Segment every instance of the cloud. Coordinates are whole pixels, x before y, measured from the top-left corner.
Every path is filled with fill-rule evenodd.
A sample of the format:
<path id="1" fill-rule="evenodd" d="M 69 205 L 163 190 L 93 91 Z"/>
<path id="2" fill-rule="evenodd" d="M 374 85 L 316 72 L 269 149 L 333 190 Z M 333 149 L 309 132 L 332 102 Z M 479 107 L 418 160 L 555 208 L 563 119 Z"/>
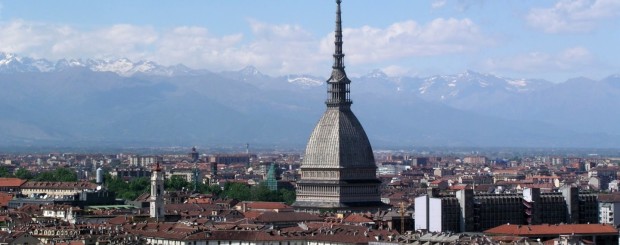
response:
<path id="1" fill-rule="evenodd" d="M 525 17 L 528 24 L 533 27 L 548 33 L 571 33 L 588 32 L 594 29 L 605 20 L 611 19 L 620 16 L 620 1 L 616 0 L 561 0 L 550 8 L 537 8 L 531 9 Z"/>
<path id="2" fill-rule="evenodd" d="M 431 3 L 431 7 L 434 9 L 436 9 L 441 8 L 445 6 L 447 2 L 446 0 L 435 0 Z"/>
<path id="3" fill-rule="evenodd" d="M 268 74 L 277 75 L 295 73 L 324 74 L 331 64 L 331 55 L 334 49 L 333 33 L 319 38 L 300 26 L 287 24 L 271 24 L 248 19 L 250 34 L 236 33 L 228 35 L 215 35 L 206 28 L 197 26 L 179 26 L 162 30 L 149 26 L 141 26 L 126 24 L 118 24 L 90 30 L 80 30 L 72 26 L 41 23 L 22 20 L 0 22 L 0 51 L 15 53 L 20 55 L 51 59 L 72 58 L 127 58 L 133 60 L 151 60 L 164 65 L 184 64 L 194 68 L 202 68 L 215 71 L 239 69 L 250 64 Z M 439 19 L 421 25 L 413 21 L 398 22 L 384 28 L 366 27 L 344 29 L 346 61 L 356 64 L 366 64 L 377 67 L 386 67 L 381 62 L 408 58 L 414 56 L 426 56 L 441 55 L 474 51 L 493 42 L 481 33 L 477 25 L 468 19 Z M 392 73 L 403 72 L 393 67 L 389 69 Z"/>
<path id="4" fill-rule="evenodd" d="M 389 76 L 398 76 L 407 75 L 411 73 L 411 69 L 396 65 L 390 65 L 381 69 L 381 71 L 382 71 Z"/>
<path id="5" fill-rule="evenodd" d="M 149 54 L 152 47 L 159 38 L 159 34 L 152 27 L 143 27 L 124 24 L 120 24 L 90 32 L 80 32 L 69 27 L 65 27 L 59 31 L 65 38 L 54 40 L 55 42 L 51 47 L 51 55 L 58 58 L 69 57 L 115 58 L 115 54 L 121 54 L 125 57 L 135 59 L 145 59 Z"/>
<path id="6" fill-rule="evenodd" d="M 112 57 L 117 54 L 134 59 L 141 59 L 147 56 L 148 51 L 158 38 L 158 34 L 151 28 L 128 25 L 117 25 L 89 32 L 81 32 L 69 26 L 38 23 L 21 20 L 16 20 L 8 22 L 0 22 L 0 33 L 4 33 L 0 37 L 0 51 L 23 54 L 39 58 L 49 58 L 53 59 L 68 58 L 97 58 Z"/>
<path id="7" fill-rule="evenodd" d="M 343 30 L 345 43 L 344 52 L 348 54 L 348 61 L 355 64 L 364 64 L 411 57 L 416 56 L 432 56 L 468 52 L 474 51 L 484 46 L 493 44 L 492 40 L 482 34 L 478 26 L 468 19 L 448 19 L 438 18 L 425 25 L 420 25 L 414 21 L 408 21 L 395 23 L 383 29 L 366 26 L 354 29 L 348 28 Z M 333 49 L 333 35 L 329 35 L 323 39 L 321 48 L 325 54 Z"/>
<path id="8" fill-rule="evenodd" d="M 591 52 L 585 48 L 581 47 L 573 47 L 554 54 L 542 52 L 531 52 L 510 57 L 491 59 L 486 60 L 483 65 L 485 69 L 493 71 L 529 72 L 537 72 L 542 73 L 546 72 L 569 71 L 579 68 L 581 69 L 586 66 L 590 66 L 594 63 L 595 59 Z"/>
<path id="9" fill-rule="evenodd" d="M 252 35 L 247 37 L 240 33 L 230 35 L 218 36 L 211 33 L 205 27 L 187 26 L 180 26 L 164 30 L 157 30 L 153 27 L 119 24 L 93 30 L 79 30 L 67 25 L 58 25 L 17 20 L 0 23 L 0 51 L 41 58 L 53 59 L 70 58 L 128 58 L 132 60 L 151 60 L 166 65 L 182 63 L 195 68 L 203 68 L 215 70 L 225 70 L 238 69 L 248 65 L 253 65 L 266 72 L 274 74 L 299 73 L 317 73 L 317 63 L 328 61 L 331 56 L 319 57 L 320 40 L 299 26 L 291 25 L 273 25 L 253 20 L 248 20 Z"/>

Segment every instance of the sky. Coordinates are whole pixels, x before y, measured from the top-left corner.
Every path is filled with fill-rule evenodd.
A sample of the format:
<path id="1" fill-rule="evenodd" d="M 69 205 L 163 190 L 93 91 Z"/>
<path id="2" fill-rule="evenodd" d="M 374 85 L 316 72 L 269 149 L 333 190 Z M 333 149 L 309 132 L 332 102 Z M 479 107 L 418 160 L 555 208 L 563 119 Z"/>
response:
<path id="1" fill-rule="evenodd" d="M 335 0 L 298 0 L 294 1 L 272 0 L 188 0 L 184 1 L 142 0 L 125 0 L 89 1 L 67 0 L 44 1 L 26 0 L 14 1 L 0 0 L 0 51 L 24 56 L 54 60 L 63 58 L 96 59 L 128 58 L 133 61 L 150 60 L 165 65 L 183 64 L 193 68 L 207 69 L 213 71 L 238 70 L 250 65 L 269 75 L 308 74 L 327 77 L 331 69 L 335 12 Z M 468 70 L 515 78 L 537 78 L 558 82 L 581 76 L 597 80 L 620 72 L 620 0 L 493 0 L 432 0 L 424 1 L 402 0 L 381 1 L 373 0 L 344 0 L 342 4 L 345 62 L 349 75 L 363 75 L 378 69 L 392 76 L 408 75 L 421 76 L 458 73 Z"/>

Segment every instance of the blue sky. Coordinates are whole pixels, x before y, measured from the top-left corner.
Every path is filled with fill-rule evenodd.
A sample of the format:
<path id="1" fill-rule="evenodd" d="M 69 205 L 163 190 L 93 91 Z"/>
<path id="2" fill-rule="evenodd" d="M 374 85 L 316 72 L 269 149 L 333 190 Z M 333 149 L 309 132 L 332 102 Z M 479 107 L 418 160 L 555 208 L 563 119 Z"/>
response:
<path id="1" fill-rule="evenodd" d="M 167 65 L 182 63 L 193 68 L 202 68 L 214 71 L 235 70 L 251 65 L 270 75 L 300 73 L 327 76 L 331 65 L 335 4 L 333 0 L 268 1 L 244 0 L 212 1 L 70 1 L 66 0 L 44 1 L 25 0 L 21 1 L 0 1 L 0 51 L 46 59 L 75 58 L 128 58 L 132 60 L 151 60 Z M 620 72 L 620 0 L 568 0 L 548 1 L 522 0 L 488 1 L 480 0 L 438 0 L 422 1 L 400 0 L 385 1 L 367 0 L 343 0 L 344 49 L 347 71 L 353 75 L 362 75 L 378 68 L 391 75 L 414 75 L 451 74 L 471 70 L 517 78 L 541 78 L 556 82 L 580 76 L 598 79 Z"/>

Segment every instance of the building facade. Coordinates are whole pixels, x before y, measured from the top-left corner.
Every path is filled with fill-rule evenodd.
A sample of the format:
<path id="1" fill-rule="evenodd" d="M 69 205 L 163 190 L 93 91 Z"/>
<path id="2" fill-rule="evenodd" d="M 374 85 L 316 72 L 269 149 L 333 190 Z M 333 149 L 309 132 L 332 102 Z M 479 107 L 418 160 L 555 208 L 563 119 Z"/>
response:
<path id="1" fill-rule="evenodd" d="M 297 182 L 297 198 L 293 206 L 300 211 L 318 211 L 322 209 L 337 210 L 375 210 L 383 205 L 380 199 L 379 187 L 380 183 L 376 175 L 377 168 L 371 146 L 367 136 L 362 126 L 350 108 L 352 102 L 349 95 L 351 82 L 346 75 L 344 63 L 344 55 L 342 51 L 342 30 L 340 5 L 341 1 L 337 0 L 334 61 L 332 73 L 327 82 L 327 93 L 328 97 L 326 101 L 327 108 L 311 135 L 307 145 L 301 167 L 301 180 Z"/>
<path id="2" fill-rule="evenodd" d="M 612 225 L 616 227 L 620 226 L 620 195 L 606 194 L 601 194 L 598 199 L 599 201 L 599 223 L 604 224 L 608 224 Z"/>
<path id="3" fill-rule="evenodd" d="M 583 224 L 590 223 L 598 223 L 598 204 L 595 194 L 580 193 L 576 187 L 564 187 L 560 192 L 546 193 L 541 193 L 539 188 L 525 188 L 522 194 L 476 194 L 470 189 L 457 191 L 455 195 L 441 196 L 434 192 L 415 198 L 415 229 L 433 232 L 480 232 L 504 224 L 531 225 L 544 224 L 577 223 Z"/>

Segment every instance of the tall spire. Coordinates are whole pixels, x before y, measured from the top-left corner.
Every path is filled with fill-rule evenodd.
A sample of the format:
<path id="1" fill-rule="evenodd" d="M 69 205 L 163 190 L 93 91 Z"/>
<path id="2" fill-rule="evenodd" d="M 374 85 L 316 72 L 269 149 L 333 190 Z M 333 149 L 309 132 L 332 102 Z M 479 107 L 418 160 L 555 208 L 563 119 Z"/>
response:
<path id="1" fill-rule="evenodd" d="M 341 0 L 336 0 L 337 6 L 335 28 L 335 52 L 333 56 L 334 58 L 334 63 L 333 68 L 336 69 L 344 69 L 344 55 L 342 51 L 342 43 L 343 45 L 342 36 L 342 27 L 341 14 L 341 10 L 340 6 Z"/>
<path id="2" fill-rule="evenodd" d="M 352 103 L 349 96 L 349 85 L 351 81 L 348 79 L 344 67 L 344 54 L 342 50 L 343 46 L 342 36 L 342 31 L 341 10 L 340 6 L 341 0 L 336 0 L 337 5 L 335 27 L 335 51 L 333 55 L 334 59 L 334 63 L 332 67 L 333 68 L 331 76 L 327 82 L 328 84 L 328 96 L 326 103 L 328 107 L 335 107 L 341 109 L 349 109 Z"/>

